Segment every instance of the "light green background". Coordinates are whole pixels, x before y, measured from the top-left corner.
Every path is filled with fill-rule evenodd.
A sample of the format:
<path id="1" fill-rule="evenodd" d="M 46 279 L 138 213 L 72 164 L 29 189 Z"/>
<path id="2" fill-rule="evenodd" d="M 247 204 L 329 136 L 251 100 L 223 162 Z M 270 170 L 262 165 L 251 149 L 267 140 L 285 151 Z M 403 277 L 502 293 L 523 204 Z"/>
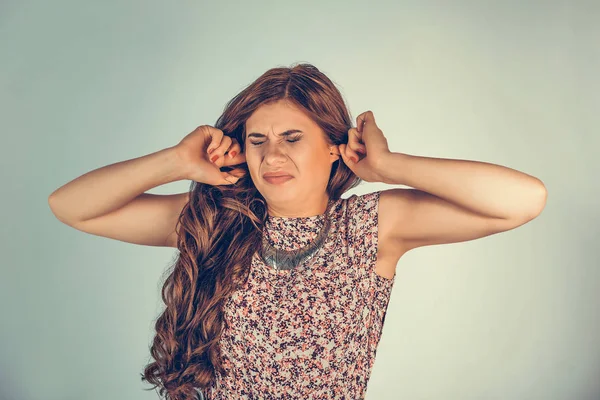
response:
<path id="1" fill-rule="evenodd" d="M 546 208 L 538 218 L 517 229 L 470 242 L 415 249 L 401 259 L 376 360 L 367 391 L 367 399 L 440 400 L 487 399 L 600 399 L 600 274 L 598 182 L 600 63 L 600 5 L 592 1 L 437 1 L 203 2 L 129 1 L 10 1 L 0 3 L 0 83 L 2 214 L 2 252 L 0 356 L 0 400 L 158 399 L 138 377 L 148 360 L 154 320 L 162 306 L 160 295 L 161 275 L 177 254 L 175 249 L 138 246 L 82 233 L 57 221 L 46 200 L 53 190 L 90 170 L 172 146 L 199 124 L 214 124 L 229 99 L 269 68 L 309 61 L 331 77 L 347 100 L 354 118 L 363 111 L 372 110 L 393 151 L 425 156 L 479 160 L 515 168 L 542 179 L 549 192 Z M 153 188 L 152 193 L 174 193 L 188 190 L 188 180 Z M 388 185 L 365 183 L 343 197 L 383 189 Z"/>

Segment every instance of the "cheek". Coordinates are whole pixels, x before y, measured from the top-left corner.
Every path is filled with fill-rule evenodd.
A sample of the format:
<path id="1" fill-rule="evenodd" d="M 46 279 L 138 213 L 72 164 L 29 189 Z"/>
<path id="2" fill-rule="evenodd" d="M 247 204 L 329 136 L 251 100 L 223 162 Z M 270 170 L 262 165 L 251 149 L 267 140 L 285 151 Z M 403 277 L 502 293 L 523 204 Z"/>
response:
<path id="1" fill-rule="evenodd" d="M 315 154 L 311 154 L 303 158 L 301 165 L 303 165 L 304 169 L 315 173 L 319 173 L 328 168 L 329 164 L 328 163 L 328 159 L 323 155 Z"/>

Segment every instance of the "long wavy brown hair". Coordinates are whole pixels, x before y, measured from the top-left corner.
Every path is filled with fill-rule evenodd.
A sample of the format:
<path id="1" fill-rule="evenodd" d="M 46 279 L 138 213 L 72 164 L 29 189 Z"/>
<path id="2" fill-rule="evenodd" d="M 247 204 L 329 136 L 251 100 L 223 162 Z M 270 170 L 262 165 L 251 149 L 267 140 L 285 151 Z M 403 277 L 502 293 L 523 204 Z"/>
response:
<path id="1" fill-rule="evenodd" d="M 219 339 L 226 323 L 222 307 L 230 295 L 245 284 L 248 277 L 252 257 L 261 244 L 263 226 L 268 216 L 266 201 L 254 185 L 245 162 L 236 168 L 245 168 L 246 172 L 235 184 L 214 186 L 193 181 L 190 188 L 190 201 L 183 209 L 178 221 L 178 256 L 173 265 L 165 272 L 167 276 L 162 289 L 162 298 L 166 307 L 155 323 L 156 333 L 150 351 L 155 361 L 146 366 L 141 379 L 154 385 L 150 390 L 160 387 L 160 397 L 167 393 L 166 400 L 186 400 L 199 398 L 198 391 L 205 393 L 214 382 L 216 369 L 222 376 L 227 375 L 220 362 Z M 301 63 L 291 67 L 279 67 L 270 69 L 230 100 L 214 126 L 227 135 L 236 139 L 244 150 L 245 123 L 255 110 L 262 105 L 284 100 L 294 104 L 305 111 L 322 129 L 330 146 L 347 143 L 352 120 L 341 94 L 331 80 L 312 64 Z M 340 159 L 333 163 L 326 191 L 330 199 L 337 200 L 346 191 L 360 184 L 361 180 Z M 221 167 L 224 172 L 234 167 Z"/>

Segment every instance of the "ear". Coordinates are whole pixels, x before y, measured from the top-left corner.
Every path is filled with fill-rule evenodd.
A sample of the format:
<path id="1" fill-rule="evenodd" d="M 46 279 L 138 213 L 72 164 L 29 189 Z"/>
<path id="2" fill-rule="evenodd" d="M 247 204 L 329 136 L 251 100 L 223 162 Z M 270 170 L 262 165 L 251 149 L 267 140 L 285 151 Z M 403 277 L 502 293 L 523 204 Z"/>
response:
<path id="1" fill-rule="evenodd" d="M 340 152 L 338 147 L 335 145 L 331 146 L 330 147 L 330 159 L 332 163 L 340 159 Z"/>

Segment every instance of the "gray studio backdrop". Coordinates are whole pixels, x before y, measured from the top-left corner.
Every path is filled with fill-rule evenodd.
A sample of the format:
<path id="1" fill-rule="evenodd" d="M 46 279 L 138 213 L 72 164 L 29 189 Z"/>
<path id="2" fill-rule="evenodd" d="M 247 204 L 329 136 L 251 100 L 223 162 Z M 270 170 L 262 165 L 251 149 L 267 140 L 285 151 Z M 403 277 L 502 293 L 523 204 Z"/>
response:
<path id="1" fill-rule="evenodd" d="M 600 399 L 600 296 L 598 182 L 600 63 L 600 5 L 591 1 L 422 2 L 416 1 L 321 1 L 317 2 L 3 1 L 0 5 L 0 93 L 2 201 L 2 273 L 0 281 L 0 400 L 158 399 L 138 377 L 148 360 L 154 321 L 162 307 L 159 282 L 178 250 L 134 245 L 82 233 L 57 221 L 46 201 L 51 191 L 90 170 L 172 146 L 198 125 L 214 123 L 228 100 L 269 68 L 310 61 L 333 79 L 348 102 L 353 117 L 372 109 L 393 151 L 432 157 L 471 159 L 504 165 L 541 178 L 549 192 L 546 208 L 538 218 L 517 229 L 470 242 L 419 248 L 401 258 L 376 361 L 367 392 L 367 399 L 448 400 L 479 399 Z M 189 180 L 154 188 L 150 193 L 174 193 L 188 190 Z M 343 197 L 390 187 L 384 184 L 365 183 Z"/>

